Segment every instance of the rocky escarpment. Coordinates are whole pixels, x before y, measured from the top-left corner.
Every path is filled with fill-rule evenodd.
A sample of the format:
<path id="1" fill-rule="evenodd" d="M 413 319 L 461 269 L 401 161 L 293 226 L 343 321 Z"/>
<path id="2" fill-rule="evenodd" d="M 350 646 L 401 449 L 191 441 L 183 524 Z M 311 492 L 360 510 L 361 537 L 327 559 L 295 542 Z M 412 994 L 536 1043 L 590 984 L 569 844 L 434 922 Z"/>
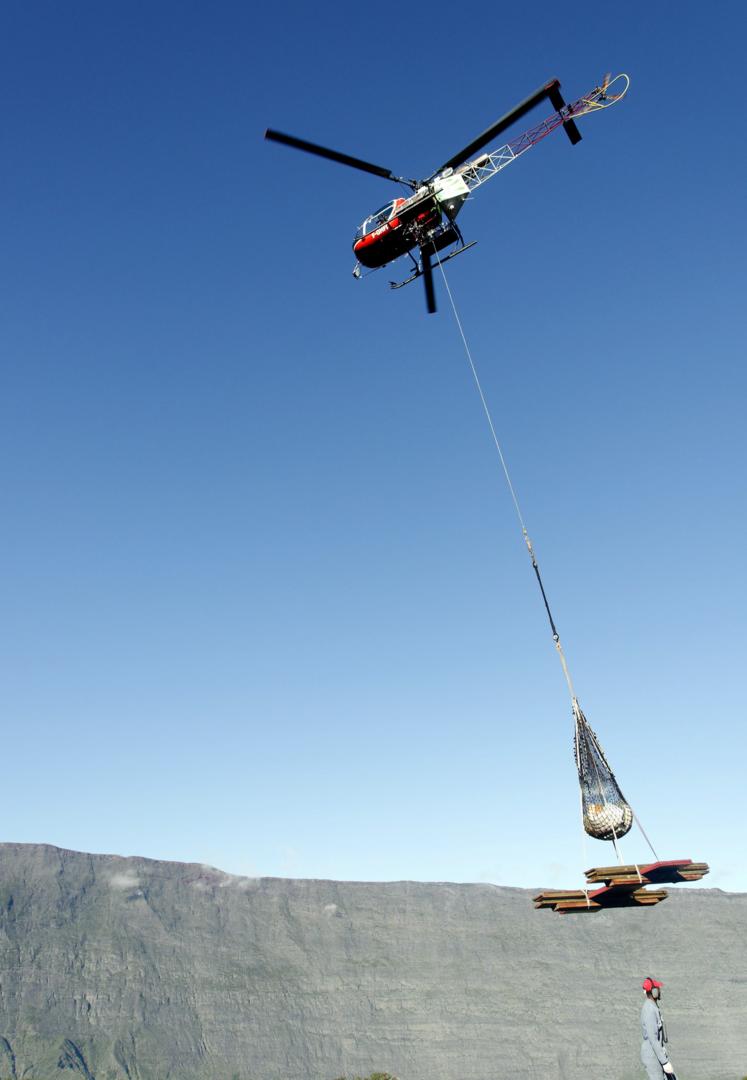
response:
<path id="1" fill-rule="evenodd" d="M 673 890 L 668 901 L 651 910 L 607 912 L 574 918 L 534 911 L 528 891 L 480 885 L 309 881 L 237 878 L 203 866 L 70 852 L 47 846 L 0 844 L 0 1077 L 45 1079 L 77 1076 L 97 1080 L 322 1080 L 381 1069 L 407 1080 L 585 1080 L 591 1074 L 615 1080 L 638 1077 L 640 979 L 651 971 L 666 982 L 665 1012 L 679 1075 L 707 1080 L 738 1080 L 747 1073 L 747 895 L 700 889 Z"/>

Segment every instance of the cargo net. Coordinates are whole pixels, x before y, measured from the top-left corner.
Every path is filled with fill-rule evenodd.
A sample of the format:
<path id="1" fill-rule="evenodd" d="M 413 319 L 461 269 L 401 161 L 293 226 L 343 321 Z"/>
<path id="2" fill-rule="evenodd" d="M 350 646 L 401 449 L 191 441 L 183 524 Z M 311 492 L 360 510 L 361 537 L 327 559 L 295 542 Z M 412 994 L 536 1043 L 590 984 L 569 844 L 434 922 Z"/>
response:
<path id="1" fill-rule="evenodd" d="M 575 731 L 574 748 L 581 791 L 583 826 L 587 834 L 599 840 L 615 841 L 628 833 L 634 820 L 633 811 L 625 799 L 595 734 L 588 724 L 582 711 L 574 700 Z"/>

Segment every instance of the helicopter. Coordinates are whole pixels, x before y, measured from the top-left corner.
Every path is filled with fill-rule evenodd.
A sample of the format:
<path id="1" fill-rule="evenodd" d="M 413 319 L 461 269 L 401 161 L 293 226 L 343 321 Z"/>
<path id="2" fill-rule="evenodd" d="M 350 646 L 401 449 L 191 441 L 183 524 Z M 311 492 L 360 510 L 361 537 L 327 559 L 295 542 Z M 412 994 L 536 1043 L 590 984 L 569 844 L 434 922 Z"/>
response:
<path id="1" fill-rule="evenodd" d="M 440 265 L 473 247 L 476 242 L 466 243 L 455 221 L 470 193 L 561 125 L 573 146 L 582 139 L 575 122 L 577 118 L 615 103 L 628 91 L 628 75 L 621 74 L 612 79 L 609 74 L 591 92 L 568 106 L 563 99 L 558 79 L 551 79 L 506 113 L 424 179 L 418 180 L 396 175 L 391 170 L 359 158 L 268 128 L 265 138 L 389 180 L 409 188 L 412 195 L 392 199 L 364 220 L 355 233 L 353 251 L 357 260 L 353 272 L 356 278 L 363 277 L 363 270 L 376 270 L 407 254 L 412 264 L 412 273 L 404 280 L 390 283 L 391 288 L 398 288 L 422 277 L 428 314 L 437 311 L 431 258 L 436 255 Z M 550 117 L 492 153 L 478 153 L 546 98 L 555 111 Z M 450 247 L 451 251 L 442 258 L 436 254 Z M 613 94 L 610 89 L 619 83 L 621 87 Z M 412 255 L 417 248 L 419 259 Z"/>

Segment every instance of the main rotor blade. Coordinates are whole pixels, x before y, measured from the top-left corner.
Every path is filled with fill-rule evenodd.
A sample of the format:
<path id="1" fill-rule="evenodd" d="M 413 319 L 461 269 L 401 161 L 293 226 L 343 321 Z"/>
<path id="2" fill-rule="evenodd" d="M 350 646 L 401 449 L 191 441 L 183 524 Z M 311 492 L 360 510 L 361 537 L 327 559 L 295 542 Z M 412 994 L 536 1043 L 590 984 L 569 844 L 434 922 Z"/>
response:
<path id="1" fill-rule="evenodd" d="M 557 78 L 549 81 L 504 115 L 469 144 L 438 168 L 433 174 L 433 178 L 446 168 L 455 167 L 471 157 L 538 104 L 542 100 L 558 90 L 560 84 Z"/>
<path id="2" fill-rule="evenodd" d="M 400 178 L 396 176 L 388 169 L 352 156 L 313 143 L 293 136 L 269 129 L 265 133 L 265 138 L 282 144 L 329 159 L 336 162 L 398 182 Z"/>
<path id="3" fill-rule="evenodd" d="M 435 313 L 437 309 L 436 306 L 432 266 L 430 260 L 430 255 L 421 247 L 420 252 L 421 256 L 422 272 L 424 283 L 427 309 L 428 313 Z"/>

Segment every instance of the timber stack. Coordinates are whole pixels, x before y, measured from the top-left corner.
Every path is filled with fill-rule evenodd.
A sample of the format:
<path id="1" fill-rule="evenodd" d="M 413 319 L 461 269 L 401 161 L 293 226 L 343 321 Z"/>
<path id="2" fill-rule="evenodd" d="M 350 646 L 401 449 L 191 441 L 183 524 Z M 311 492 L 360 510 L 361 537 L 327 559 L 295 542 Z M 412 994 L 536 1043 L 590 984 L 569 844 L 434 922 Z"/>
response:
<path id="1" fill-rule="evenodd" d="M 648 885 L 674 884 L 679 882 L 700 880 L 709 870 L 708 864 L 685 859 L 664 861 L 646 864 L 619 865 L 612 867 L 591 868 L 585 872 L 587 888 L 572 890 L 548 890 L 534 897 L 535 908 L 549 908 L 561 914 L 586 911 L 590 912 L 619 907 L 646 907 L 656 905 L 669 895 L 665 889 L 648 889 Z"/>

